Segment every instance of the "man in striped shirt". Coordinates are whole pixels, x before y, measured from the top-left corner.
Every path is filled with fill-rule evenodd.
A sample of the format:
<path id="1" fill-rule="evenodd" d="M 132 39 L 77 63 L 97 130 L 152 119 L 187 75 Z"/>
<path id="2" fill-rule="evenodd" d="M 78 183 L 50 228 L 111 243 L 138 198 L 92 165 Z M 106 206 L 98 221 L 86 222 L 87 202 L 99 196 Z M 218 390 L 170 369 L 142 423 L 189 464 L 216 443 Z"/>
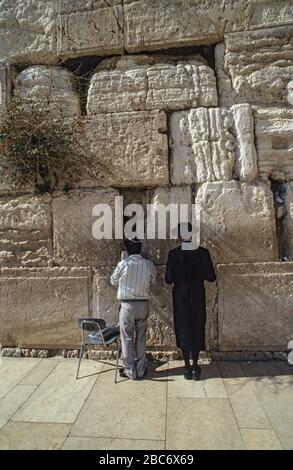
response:
<path id="1" fill-rule="evenodd" d="M 140 241 L 136 239 L 132 240 L 125 240 L 125 246 L 128 256 L 118 263 L 111 277 L 111 283 L 118 286 L 117 298 L 121 301 L 119 319 L 124 367 L 120 373 L 121 376 L 133 379 L 141 378 L 145 375 L 146 369 L 146 342 L 147 320 L 149 313 L 149 298 L 150 284 L 155 282 L 156 274 L 156 269 L 154 265 L 150 260 L 144 259 L 140 253 L 142 245 Z M 135 348 L 136 358 L 135 360 L 132 337 L 135 330 L 136 335 Z"/>

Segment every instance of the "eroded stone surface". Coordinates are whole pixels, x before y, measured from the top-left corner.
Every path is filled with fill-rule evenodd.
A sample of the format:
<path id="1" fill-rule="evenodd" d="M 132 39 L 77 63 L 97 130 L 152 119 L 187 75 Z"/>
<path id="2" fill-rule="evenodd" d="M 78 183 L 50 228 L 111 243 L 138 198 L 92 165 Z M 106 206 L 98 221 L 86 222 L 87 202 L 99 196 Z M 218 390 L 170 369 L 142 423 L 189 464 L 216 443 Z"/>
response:
<path id="1" fill-rule="evenodd" d="M 171 170 L 171 180 L 173 184 L 187 184 L 221 180 L 228 181 L 238 176 L 240 180 L 251 181 L 257 177 L 257 160 L 254 139 L 253 119 L 250 104 L 235 105 L 231 109 L 223 108 L 201 108 L 172 113 L 170 121 Z"/>
<path id="2" fill-rule="evenodd" d="M 0 314 L 1 331 L 0 342 L 2 347 L 9 346 L 46 348 L 75 347 L 79 344 L 80 333 L 75 322 L 81 316 L 89 316 L 92 310 L 91 303 L 91 269 L 75 268 L 20 268 L 16 269 L 2 268 L 0 272 L 0 297 L 1 301 Z"/>
<path id="3" fill-rule="evenodd" d="M 95 190 L 71 191 L 66 194 L 56 194 L 53 199 L 53 213 L 54 261 L 60 265 L 67 266 L 104 266 L 117 261 L 120 251 L 121 241 L 113 239 L 95 239 L 93 235 L 94 223 L 104 214 L 100 214 L 93 215 L 93 209 L 98 204 L 104 204 L 113 210 L 113 218 L 110 218 L 110 222 L 114 224 L 114 210 L 115 196 L 118 196 L 118 192 L 112 189 L 107 189 L 103 190 Z M 114 232 L 114 225 L 110 229 L 110 238 Z"/>
<path id="4" fill-rule="evenodd" d="M 272 193 L 269 185 L 258 182 L 251 184 L 232 181 L 224 182 L 203 183 L 198 190 L 195 201 L 200 206 L 200 219 L 201 243 L 209 248 L 215 263 L 231 263 L 265 261 L 278 261 L 278 254 L 275 227 L 275 217 Z"/>
<path id="5" fill-rule="evenodd" d="M 293 328 L 292 319 L 293 267 L 292 261 L 284 263 L 258 263 L 231 265 L 218 265 L 219 278 L 218 282 L 219 288 L 219 342 L 220 350 L 234 350 L 245 349 L 275 351 L 285 350 Z"/>
<path id="6" fill-rule="evenodd" d="M 125 0 L 124 4 L 125 36 L 125 46 L 128 51 L 155 50 L 172 47 L 189 46 L 197 44 L 213 44 L 223 40 L 224 32 L 244 30 L 254 28 L 258 28 L 280 24 L 292 23 L 293 9 L 290 1 L 277 2 L 256 0 L 234 1 L 210 0 L 203 2 L 178 0 L 170 2 L 166 0 L 151 0 L 147 2 L 140 0 Z"/>
<path id="7" fill-rule="evenodd" d="M 32 66 L 23 70 L 18 76 L 16 82 L 16 95 L 19 97 L 23 104 L 43 106 L 50 109 L 50 113 L 55 117 L 68 117 L 80 114 L 79 96 L 75 90 L 76 86 L 76 79 L 72 73 L 64 67 Z"/>
<path id="8" fill-rule="evenodd" d="M 34 196 L 27 195 L 16 197 L 4 197 L 0 198 L 0 266 L 46 266 L 52 258 L 52 229 L 51 200 L 51 196 Z"/>
<path id="9" fill-rule="evenodd" d="M 100 186 L 129 187 L 142 187 L 165 186 L 169 183 L 168 160 L 168 147 L 166 131 L 166 116 L 164 112 L 152 111 L 150 112 L 139 112 L 104 114 L 85 119 L 80 128 L 80 138 L 85 152 L 91 152 L 93 170 L 96 175 L 96 184 Z"/>
<path id="10" fill-rule="evenodd" d="M 208 67 L 205 60 L 198 55 L 184 57 L 176 56 L 125 56 L 121 58 L 113 58 L 102 61 L 96 69 L 91 79 L 88 93 L 87 110 L 89 114 L 95 114 L 113 112 L 150 110 L 154 109 L 177 110 L 201 106 L 217 106 L 217 99 L 216 80 L 212 69 Z"/>
<path id="11" fill-rule="evenodd" d="M 56 52 L 56 39 L 57 27 L 56 20 L 60 3 L 55 0 L 41 0 L 36 2 L 32 2 L 28 0 L 17 0 L 12 2 L 8 0 L 1 0 L 0 5 L 1 16 L 0 19 L 0 61 L 6 60 L 7 62 L 14 61 L 26 63 L 48 63 L 55 62 L 57 58 Z"/>
<path id="12" fill-rule="evenodd" d="M 61 3 L 60 27 L 58 30 L 58 52 L 62 57 L 66 57 L 88 55 L 102 55 L 123 53 L 123 29 L 122 4 L 121 0 L 109 0 L 111 1 L 77 2 L 79 3 L 66 1 Z"/>
<path id="13" fill-rule="evenodd" d="M 293 108 L 263 108 L 257 107 L 254 113 L 255 121 L 256 149 L 257 147 L 259 177 L 263 179 L 272 178 L 276 180 L 287 180 L 293 178 Z"/>
<path id="14" fill-rule="evenodd" d="M 187 111 L 176 112 L 172 114 L 170 123 L 171 163 L 171 180 L 173 184 L 179 184 L 220 180 L 230 180 L 232 177 L 235 159 L 234 147 L 235 143 L 235 139 L 233 133 L 233 120 L 229 110 L 222 108 L 200 108 Z"/>
<path id="15" fill-rule="evenodd" d="M 292 79 L 293 69 L 293 48 L 292 43 L 293 25 L 261 29 L 254 31 L 225 34 L 225 49 L 222 44 L 216 46 L 216 67 L 219 78 L 219 99 L 222 106 L 229 106 L 233 103 L 245 103 L 270 105 L 274 104 L 287 103 L 287 84 Z"/>

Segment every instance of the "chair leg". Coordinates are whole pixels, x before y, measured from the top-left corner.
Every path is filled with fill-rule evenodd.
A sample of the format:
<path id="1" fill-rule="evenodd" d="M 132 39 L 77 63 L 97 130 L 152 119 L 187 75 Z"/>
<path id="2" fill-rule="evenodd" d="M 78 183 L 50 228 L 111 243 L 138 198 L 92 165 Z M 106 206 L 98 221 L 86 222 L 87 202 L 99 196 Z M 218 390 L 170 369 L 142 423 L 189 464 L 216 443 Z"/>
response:
<path id="1" fill-rule="evenodd" d="M 77 380 L 78 378 L 79 372 L 82 358 L 83 352 L 83 343 L 81 343 L 79 358 L 77 370 L 76 377 Z"/>
<path id="2" fill-rule="evenodd" d="M 115 379 L 115 383 L 117 383 L 117 379 L 118 367 L 120 352 L 120 344 L 118 340 L 117 343 L 116 358 L 116 362 Z"/>

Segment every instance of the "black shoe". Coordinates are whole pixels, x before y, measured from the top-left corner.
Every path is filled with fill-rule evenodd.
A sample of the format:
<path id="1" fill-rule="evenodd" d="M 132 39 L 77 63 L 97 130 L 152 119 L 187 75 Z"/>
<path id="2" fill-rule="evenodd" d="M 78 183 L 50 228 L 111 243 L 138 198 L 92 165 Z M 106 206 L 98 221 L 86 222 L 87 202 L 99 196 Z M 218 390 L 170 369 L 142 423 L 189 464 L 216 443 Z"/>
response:
<path id="1" fill-rule="evenodd" d="M 187 380 L 192 380 L 192 371 L 191 367 L 185 367 L 184 370 L 184 378 Z"/>
<path id="2" fill-rule="evenodd" d="M 201 369 L 198 365 L 192 367 L 192 379 L 195 380 L 199 380 L 201 375 Z"/>

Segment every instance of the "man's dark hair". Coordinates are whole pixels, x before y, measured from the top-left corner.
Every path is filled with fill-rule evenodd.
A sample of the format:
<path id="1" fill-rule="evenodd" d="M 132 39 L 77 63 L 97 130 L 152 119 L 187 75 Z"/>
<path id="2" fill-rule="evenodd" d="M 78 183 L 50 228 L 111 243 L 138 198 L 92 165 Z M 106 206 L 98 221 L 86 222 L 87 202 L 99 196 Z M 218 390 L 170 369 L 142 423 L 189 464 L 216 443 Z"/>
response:
<path id="1" fill-rule="evenodd" d="M 136 238 L 132 239 L 126 239 L 124 243 L 125 248 L 127 251 L 129 255 L 136 254 L 140 254 L 142 246 L 142 243 Z"/>

